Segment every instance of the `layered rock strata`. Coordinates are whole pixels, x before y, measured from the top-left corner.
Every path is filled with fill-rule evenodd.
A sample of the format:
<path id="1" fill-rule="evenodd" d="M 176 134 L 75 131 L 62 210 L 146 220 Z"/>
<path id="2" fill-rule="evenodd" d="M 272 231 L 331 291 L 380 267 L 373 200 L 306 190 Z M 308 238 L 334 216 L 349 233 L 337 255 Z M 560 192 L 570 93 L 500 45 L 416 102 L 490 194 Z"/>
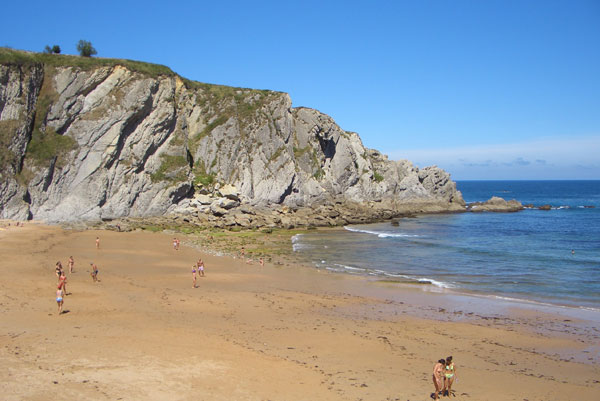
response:
<path id="1" fill-rule="evenodd" d="M 260 209 L 284 206 L 293 211 L 326 208 L 327 222 L 336 221 L 335 212 L 363 210 L 362 215 L 391 216 L 409 212 L 465 211 L 465 204 L 449 174 L 436 167 L 418 169 L 407 160 L 391 161 L 377 151 L 365 148 L 357 133 L 342 130 L 331 117 L 310 108 L 293 108 L 289 96 L 285 93 L 235 88 L 190 82 L 170 72 L 150 73 L 109 60 L 81 67 L 68 56 L 53 56 L 52 63 L 39 61 L 38 55 L 20 52 L 18 61 L 6 56 L 8 49 L 0 51 L 0 217 L 54 221 L 94 220 L 174 214 L 188 216 L 199 221 L 231 215 L 244 206 Z M 244 225 L 244 218 L 231 217 L 238 225 Z"/>

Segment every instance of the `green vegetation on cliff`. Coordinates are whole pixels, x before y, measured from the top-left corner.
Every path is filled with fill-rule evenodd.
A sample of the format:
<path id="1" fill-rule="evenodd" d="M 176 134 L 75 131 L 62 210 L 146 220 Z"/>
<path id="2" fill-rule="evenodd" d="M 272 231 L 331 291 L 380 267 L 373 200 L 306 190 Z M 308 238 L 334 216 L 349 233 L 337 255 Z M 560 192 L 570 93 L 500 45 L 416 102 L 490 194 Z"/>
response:
<path id="1" fill-rule="evenodd" d="M 101 58 L 95 58 L 56 54 L 36 53 L 10 49 L 0 47 L 0 64 L 26 65 L 41 64 L 57 67 L 76 67 L 85 70 L 101 67 L 113 67 L 119 65 L 123 66 L 132 71 L 149 75 L 154 77 L 163 75 L 166 76 L 175 76 L 176 74 L 168 67 L 161 65 L 123 59 Z"/>
<path id="2" fill-rule="evenodd" d="M 166 181 L 181 182 L 186 180 L 188 171 L 186 167 L 189 166 L 187 158 L 179 155 L 171 155 L 161 154 L 162 163 L 157 171 L 151 175 L 152 182 Z"/>

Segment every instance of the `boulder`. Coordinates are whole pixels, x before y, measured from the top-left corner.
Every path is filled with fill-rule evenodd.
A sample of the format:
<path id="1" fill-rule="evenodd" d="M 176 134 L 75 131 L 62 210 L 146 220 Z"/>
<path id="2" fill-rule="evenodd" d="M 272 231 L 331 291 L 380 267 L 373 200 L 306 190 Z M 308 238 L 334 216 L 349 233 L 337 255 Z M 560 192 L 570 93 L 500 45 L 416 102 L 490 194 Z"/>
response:
<path id="1" fill-rule="evenodd" d="M 232 199 L 226 198 L 219 198 L 217 201 L 219 207 L 228 210 L 235 208 L 235 207 L 239 206 L 240 202 Z"/>
<path id="2" fill-rule="evenodd" d="M 210 206 L 210 212 L 215 216 L 223 216 L 227 214 L 227 210 L 221 207 L 218 202 L 213 202 Z"/>
<path id="3" fill-rule="evenodd" d="M 213 200 L 210 196 L 203 194 L 197 194 L 192 201 L 192 204 L 195 204 L 196 206 L 201 205 L 210 205 L 213 201 Z"/>
<path id="4" fill-rule="evenodd" d="M 523 205 L 515 199 L 508 201 L 504 200 L 503 198 L 495 196 L 484 202 L 476 202 L 472 203 L 467 206 L 468 210 L 472 212 L 515 212 L 523 209 Z"/>
<path id="5" fill-rule="evenodd" d="M 218 191 L 221 196 L 235 201 L 240 202 L 239 193 L 235 186 L 228 184 L 226 184 L 221 187 L 220 187 Z"/>

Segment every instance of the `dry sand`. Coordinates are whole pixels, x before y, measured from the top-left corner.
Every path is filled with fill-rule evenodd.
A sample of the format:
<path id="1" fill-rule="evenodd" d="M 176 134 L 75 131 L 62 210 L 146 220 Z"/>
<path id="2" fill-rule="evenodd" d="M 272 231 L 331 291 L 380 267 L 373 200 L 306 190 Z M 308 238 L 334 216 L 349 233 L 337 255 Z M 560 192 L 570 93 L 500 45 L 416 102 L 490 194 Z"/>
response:
<path id="1" fill-rule="evenodd" d="M 179 251 L 172 250 L 171 235 L 150 232 L 66 231 L 57 227 L 30 224 L 0 230 L 1 275 L 0 282 L 0 400 L 429 400 L 433 390 L 432 371 L 435 360 L 453 354 L 456 363 L 458 380 L 454 385 L 455 393 L 446 400 L 596 400 L 600 398 L 599 333 L 595 323 L 528 308 L 505 309 L 502 314 L 486 314 L 489 300 L 429 292 L 302 268 L 249 265 L 238 259 L 206 255 L 184 245 Z M 59 316 L 54 298 L 56 286 L 54 264 L 59 259 L 66 269 L 69 255 L 75 258 L 75 273 L 69 274 L 63 314 Z M 192 288 L 191 266 L 201 255 L 206 263 L 206 277 L 198 279 L 198 288 Z M 98 264 L 100 282 L 94 283 L 89 274 L 89 262 Z M 95 249 L 95 236 L 101 238 L 100 249 Z"/>

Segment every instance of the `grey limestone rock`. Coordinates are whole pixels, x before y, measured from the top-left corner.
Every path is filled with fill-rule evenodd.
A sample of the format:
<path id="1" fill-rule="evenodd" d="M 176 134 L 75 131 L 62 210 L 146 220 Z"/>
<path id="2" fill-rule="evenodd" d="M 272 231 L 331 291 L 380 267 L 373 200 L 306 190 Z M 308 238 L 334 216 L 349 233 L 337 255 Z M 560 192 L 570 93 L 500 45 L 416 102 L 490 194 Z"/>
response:
<path id="1" fill-rule="evenodd" d="M 0 185 L 0 216 L 21 219 L 32 218 L 53 221 L 91 220 L 131 217 L 158 216 L 174 212 L 186 214 L 224 216 L 231 210 L 246 205 L 253 206 L 227 221 L 244 226 L 254 223 L 249 216 L 258 208 L 285 205 L 290 213 L 295 208 L 309 208 L 315 205 L 339 205 L 334 209 L 322 210 L 326 225 L 352 220 L 342 209 L 350 204 L 359 205 L 350 209 L 365 216 L 385 216 L 411 211 L 445 211 L 464 210 L 464 202 L 449 174 L 436 167 L 416 168 L 408 161 L 390 161 L 378 151 L 365 148 L 357 133 L 342 130 L 331 117 L 310 108 L 293 108 L 290 97 L 284 93 L 233 88 L 187 82 L 173 74 L 152 76 L 131 70 L 119 65 L 83 69 L 73 66 L 55 67 L 38 64 L 0 64 L 0 128 L 2 132 L 2 181 Z M 281 224 L 283 219 L 261 214 L 264 225 Z M 39 150 L 40 137 L 43 145 L 55 153 L 48 156 Z M 282 223 L 288 226 L 298 224 L 292 219 Z"/>

